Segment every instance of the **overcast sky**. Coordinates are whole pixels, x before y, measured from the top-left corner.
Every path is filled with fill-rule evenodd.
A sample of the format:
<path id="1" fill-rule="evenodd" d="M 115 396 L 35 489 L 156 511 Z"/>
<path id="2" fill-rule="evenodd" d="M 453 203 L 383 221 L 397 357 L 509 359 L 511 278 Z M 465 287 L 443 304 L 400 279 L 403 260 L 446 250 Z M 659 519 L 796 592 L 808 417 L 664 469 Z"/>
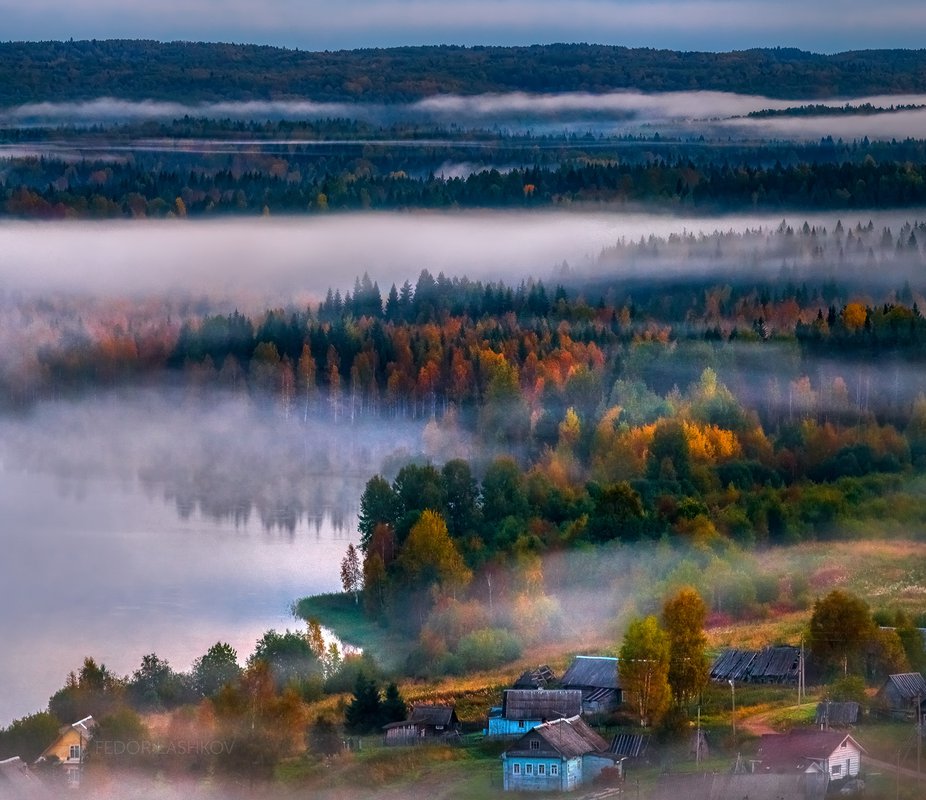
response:
<path id="1" fill-rule="evenodd" d="M 926 19 L 926 4 L 919 0 L 891 0 L 882 4 L 863 0 L 642 0 L 466 0 L 450 3 L 445 0 L 342 0 L 336 3 L 309 0 L 162 0 L 153 3 L 117 0 L 0 0 L 1 37 L 6 40 L 89 38 L 141 38 L 252 42 L 315 50 L 408 44 L 522 44 L 578 41 L 691 50 L 723 50 L 782 45 L 824 52 L 887 47 L 922 48 Z"/>

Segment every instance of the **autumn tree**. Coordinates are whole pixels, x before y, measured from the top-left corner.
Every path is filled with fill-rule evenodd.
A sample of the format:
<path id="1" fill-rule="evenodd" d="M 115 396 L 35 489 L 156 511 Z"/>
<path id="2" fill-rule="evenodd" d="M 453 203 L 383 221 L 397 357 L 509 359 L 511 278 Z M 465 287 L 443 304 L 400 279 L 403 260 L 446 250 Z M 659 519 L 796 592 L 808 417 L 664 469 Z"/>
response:
<path id="1" fill-rule="evenodd" d="M 656 617 L 651 615 L 645 618 L 633 620 L 627 630 L 619 654 L 621 685 L 642 726 L 657 725 L 668 709 L 672 698 L 669 682 L 670 656 L 670 643 L 668 634 L 661 628 Z"/>
<path id="2" fill-rule="evenodd" d="M 342 588 L 347 593 L 352 593 L 354 597 L 355 603 L 359 603 L 359 596 L 363 586 L 363 573 L 357 551 L 353 543 L 349 543 L 346 553 L 340 564 L 340 573 Z"/>
<path id="3" fill-rule="evenodd" d="M 816 667 L 826 674 L 833 674 L 837 672 L 858 674 L 862 672 L 867 646 L 872 637 L 875 627 L 867 604 L 857 596 L 842 590 L 836 589 L 814 603 L 810 624 L 810 647 Z"/>
<path id="4" fill-rule="evenodd" d="M 446 524 L 440 514 L 432 510 L 425 510 L 410 531 L 397 560 L 397 564 L 409 588 L 452 594 L 466 586 L 473 577 L 449 535 Z"/>
<path id="5" fill-rule="evenodd" d="M 707 614 L 707 608 L 699 593 L 690 586 L 681 589 L 666 601 L 663 608 L 663 621 L 667 634 L 671 651 L 671 661 L 668 678 L 674 700 L 678 708 L 683 708 L 699 695 L 707 684 L 709 677 L 709 665 L 705 654 L 706 642 L 704 630 Z"/>

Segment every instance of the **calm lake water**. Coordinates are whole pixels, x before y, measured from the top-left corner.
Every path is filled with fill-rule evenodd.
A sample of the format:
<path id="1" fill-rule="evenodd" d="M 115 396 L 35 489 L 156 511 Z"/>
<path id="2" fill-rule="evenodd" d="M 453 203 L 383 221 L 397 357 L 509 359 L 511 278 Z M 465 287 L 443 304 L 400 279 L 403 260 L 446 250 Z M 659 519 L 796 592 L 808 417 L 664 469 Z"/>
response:
<path id="1" fill-rule="evenodd" d="M 399 426 L 388 441 L 378 441 L 373 425 L 310 427 L 258 412 L 239 401 L 179 407 L 164 399 L 141 398 L 47 404 L 25 419 L 0 421 L 0 604 L 4 610 L 0 651 L 0 725 L 40 709 L 86 656 L 92 656 L 118 674 L 131 674 L 145 653 L 155 652 L 182 671 L 218 639 L 234 645 L 243 663 L 264 630 L 298 626 L 288 610 L 295 597 L 339 589 L 339 563 L 349 542 L 357 542 L 356 510 L 363 484 L 406 437 L 413 449 L 417 425 Z"/>

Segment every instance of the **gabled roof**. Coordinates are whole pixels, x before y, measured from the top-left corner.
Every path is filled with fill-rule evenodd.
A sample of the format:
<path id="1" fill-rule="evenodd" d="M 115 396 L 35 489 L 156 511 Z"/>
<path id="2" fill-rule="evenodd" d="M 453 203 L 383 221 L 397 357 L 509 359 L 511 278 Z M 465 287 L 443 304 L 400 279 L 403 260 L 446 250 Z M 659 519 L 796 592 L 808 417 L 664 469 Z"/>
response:
<path id="1" fill-rule="evenodd" d="M 757 756 L 761 761 L 762 770 L 783 771 L 803 771 L 812 762 L 818 762 L 828 758 L 847 741 L 864 753 L 864 748 L 850 735 L 844 732 L 832 731 L 813 731 L 801 730 L 783 734 L 765 734 L 761 738 Z"/>
<path id="2" fill-rule="evenodd" d="M 566 688 L 573 687 L 586 687 L 610 689 L 619 689 L 618 660 L 612 657 L 594 656 L 577 656 L 562 678 L 561 685 Z"/>
<path id="3" fill-rule="evenodd" d="M 537 755 L 537 751 L 532 751 L 529 746 L 529 740 L 538 737 L 546 744 L 545 750 L 555 752 L 565 758 L 572 758 L 591 753 L 606 755 L 608 750 L 608 743 L 594 731 L 578 716 L 558 719 L 537 726 L 523 736 L 506 751 L 506 755 L 531 754 Z"/>
<path id="4" fill-rule="evenodd" d="M 502 717 L 509 720 L 534 720 L 543 721 L 566 717 L 571 717 L 581 713 L 582 705 L 582 690 L 554 690 L 508 689 L 503 693 Z"/>
<path id="5" fill-rule="evenodd" d="M 448 726 L 458 722 L 454 706 L 426 705 L 418 705 L 412 707 L 406 720 L 391 723 L 385 726 L 386 729 L 411 725 L 438 726 Z"/>
<path id="6" fill-rule="evenodd" d="M 854 725 L 858 722 L 859 704 L 855 702 L 822 702 L 817 705 L 815 724 L 820 725 L 841 726 Z"/>
<path id="7" fill-rule="evenodd" d="M 926 699 L 926 680 L 920 672 L 913 672 L 911 673 L 903 673 L 890 675 L 887 680 L 885 685 L 890 684 L 892 685 L 900 697 L 911 701 L 917 698 Z"/>
<path id="8" fill-rule="evenodd" d="M 98 724 L 90 714 L 82 719 L 74 723 L 62 726 L 58 731 L 58 736 L 43 752 L 36 761 L 42 761 L 48 753 L 55 749 L 63 737 L 72 730 L 76 730 L 84 742 L 88 742 L 92 739 Z"/>

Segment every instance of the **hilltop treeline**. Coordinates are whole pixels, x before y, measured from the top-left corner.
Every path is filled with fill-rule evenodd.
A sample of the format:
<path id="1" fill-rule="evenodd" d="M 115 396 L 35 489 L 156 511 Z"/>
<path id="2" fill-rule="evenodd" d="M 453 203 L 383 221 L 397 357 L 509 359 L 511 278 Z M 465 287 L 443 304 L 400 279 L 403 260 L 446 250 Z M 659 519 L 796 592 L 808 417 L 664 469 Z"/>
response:
<path id="1" fill-rule="evenodd" d="M 631 88 L 647 91 L 719 90 L 788 98 L 813 98 L 854 95 L 921 92 L 926 90 L 926 53 L 907 50 L 872 50 L 823 55 L 792 49 L 759 49 L 726 53 L 688 52 L 582 44 L 556 44 L 525 47 L 440 46 L 312 52 L 253 45 L 118 40 L 0 43 L 0 107 L 40 101 L 72 101 L 110 95 L 122 98 L 197 101 L 306 98 L 315 100 L 392 102 L 415 100 L 435 94 L 519 91 L 546 92 L 580 91 L 597 92 Z"/>

